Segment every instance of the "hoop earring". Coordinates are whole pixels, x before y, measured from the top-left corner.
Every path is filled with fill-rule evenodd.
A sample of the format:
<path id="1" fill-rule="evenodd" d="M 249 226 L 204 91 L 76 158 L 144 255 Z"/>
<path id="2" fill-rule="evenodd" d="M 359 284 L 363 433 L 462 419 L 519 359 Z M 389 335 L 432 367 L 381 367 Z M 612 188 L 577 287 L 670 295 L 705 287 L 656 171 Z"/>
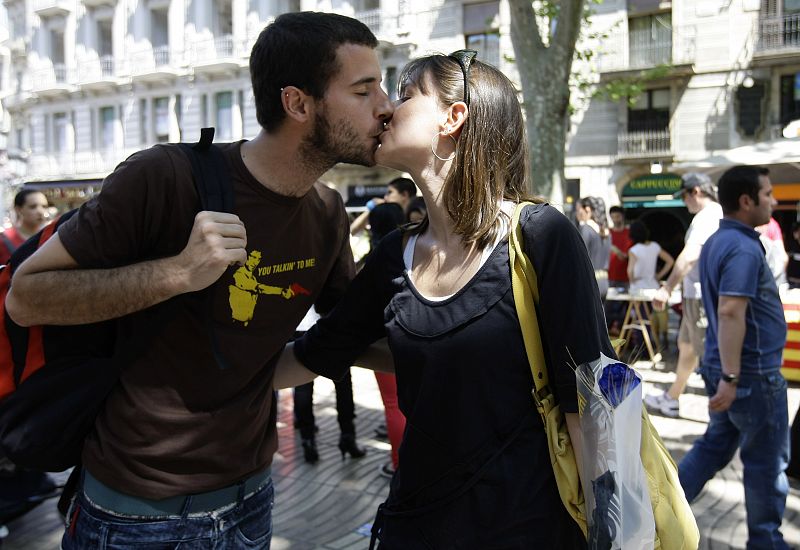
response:
<path id="1" fill-rule="evenodd" d="M 433 142 L 441 135 L 437 133 L 433 137 L 431 141 L 431 150 L 434 156 L 438 159 L 442 161 L 449 161 L 454 159 L 456 155 L 457 151 L 457 142 L 455 138 L 450 134 L 444 134 L 448 137 L 453 141 L 455 150 L 449 157 L 445 158 L 438 155 L 435 150 L 434 144 Z"/>

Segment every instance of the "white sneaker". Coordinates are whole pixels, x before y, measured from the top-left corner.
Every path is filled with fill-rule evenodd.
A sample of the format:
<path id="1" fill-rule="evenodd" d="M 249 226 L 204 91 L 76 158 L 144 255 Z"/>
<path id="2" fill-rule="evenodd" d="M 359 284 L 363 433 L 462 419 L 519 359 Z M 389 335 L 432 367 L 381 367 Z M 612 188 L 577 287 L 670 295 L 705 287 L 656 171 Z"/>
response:
<path id="1" fill-rule="evenodd" d="M 677 418 L 679 415 L 679 400 L 671 398 L 665 391 L 661 393 L 651 393 L 645 396 L 644 402 L 648 409 L 671 418 Z"/>

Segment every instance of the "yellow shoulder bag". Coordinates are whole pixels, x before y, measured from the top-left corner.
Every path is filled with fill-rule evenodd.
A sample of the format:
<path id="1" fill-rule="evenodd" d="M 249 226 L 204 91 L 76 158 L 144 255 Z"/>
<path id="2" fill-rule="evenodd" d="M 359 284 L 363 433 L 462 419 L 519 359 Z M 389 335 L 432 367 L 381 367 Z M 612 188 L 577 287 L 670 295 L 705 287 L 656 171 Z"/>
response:
<path id="1" fill-rule="evenodd" d="M 509 242 L 509 253 L 512 270 L 512 289 L 534 383 L 533 397 L 544 424 L 553 469 L 561 498 L 567 510 L 586 535 L 587 531 L 584 496 L 580 484 L 577 464 L 564 417 L 554 395 L 550 389 L 538 321 L 534 305 L 539 299 L 537 278 L 532 263 L 524 252 L 523 239 L 519 218 L 523 208 L 531 203 L 520 203 L 513 214 Z M 647 475 L 650 497 L 656 525 L 655 549 L 672 550 L 696 550 L 699 545 L 699 532 L 695 519 L 679 482 L 676 465 L 650 421 L 643 405 L 640 455 Z"/>

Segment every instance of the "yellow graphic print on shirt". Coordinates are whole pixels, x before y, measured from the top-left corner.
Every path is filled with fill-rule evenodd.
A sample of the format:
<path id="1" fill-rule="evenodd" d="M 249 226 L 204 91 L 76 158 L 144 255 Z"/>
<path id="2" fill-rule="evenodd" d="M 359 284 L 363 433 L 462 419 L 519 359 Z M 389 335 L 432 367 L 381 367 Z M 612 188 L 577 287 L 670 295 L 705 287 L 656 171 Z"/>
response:
<path id="1" fill-rule="evenodd" d="M 233 276 L 234 284 L 229 285 L 229 303 L 231 308 L 233 320 L 242 322 L 246 327 L 253 318 L 259 295 L 279 295 L 288 300 L 298 295 L 310 295 L 310 292 L 295 282 L 286 288 L 259 283 L 256 277 L 256 269 L 261 261 L 262 255 L 260 251 L 252 250 L 249 255 L 245 265 L 237 269 Z"/>

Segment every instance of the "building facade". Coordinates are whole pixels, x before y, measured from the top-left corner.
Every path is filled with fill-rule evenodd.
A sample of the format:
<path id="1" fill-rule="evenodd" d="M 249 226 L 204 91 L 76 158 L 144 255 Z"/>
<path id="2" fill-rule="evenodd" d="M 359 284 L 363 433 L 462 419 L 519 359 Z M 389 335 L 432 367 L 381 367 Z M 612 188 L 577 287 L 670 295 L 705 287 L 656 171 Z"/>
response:
<path id="1" fill-rule="evenodd" d="M 447 52 L 467 46 L 517 80 L 509 31 L 509 13 L 506 1 L 474 2 L 463 0 L 164 0 L 3 0 L 5 14 L 0 14 L 0 151 L 5 151 L 5 181 L 42 187 L 57 205 L 70 208 L 97 189 L 103 177 L 131 153 L 156 143 L 197 140 L 201 127 L 216 126 L 218 142 L 250 138 L 258 132 L 248 70 L 248 54 L 260 30 L 282 12 L 303 10 L 333 11 L 361 19 L 379 36 L 385 88 L 394 95 L 399 71 L 409 59 L 434 51 Z M 773 178 L 791 197 L 800 178 L 792 165 L 794 141 L 782 137 L 782 129 L 800 117 L 800 0 L 606 0 L 595 9 L 581 47 L 595 51 L 592 61 L 575 67 L 600 87 L 660 67 L 633 104 L 602 98 L 575 98 L 577 109 L 571 121 L 567 147 L 567 204 L 582 195 L 599 195 L 611 204 L 621 201 L 634 208 L 677 206 L 668 195 L 681 171 L 700 169 L 716 173 L 735 162 L 765 162 L 774 166 Z M 325 176 L 353 203 L 362 203 L 394 174 L 388 171 L 341 165 Z"/>
<path id="2" fill-rule="evenodd" d="M 649 214 L 659 219 L 650 227 L 661 227 L 664 234 L 681 230 L 688 218 L 681 203 L 671 197 L 679 185 L 679 174 L 691 170 L 703 171 L 715 178 L 732 164 L 762 164 L 769 167 L 783 214 L 782 224 L 788 226 L 796 217 L 796 205 L 800 198 L 800 141 L 789 123 L 800 118 L 800 0 L 604 0 L 592 19 L 592 31 L 599 33 L 594 73 L 599 88 L 621 79 L 647 75 L 641 83 L 645 88 L 633 103 L 596 98 L 586 102 L 573 119 L 567 148 L 566 177 L 571 181 L 574 195 L 599 195 L 612 204 L 620 202 L 634 210 L 632 217 Z"/>
<path id="3" fill-rule="evenodd" d="M 342 2 L 299 0 L 4 0 L 8 31 L 0 36 L 0 88 L 5 124 L 0 130 L 14 175 L 6 181 L 40 187 L 62 208 L 70 208 L 98 189 L 101 179 L 130 154 L 159 142 L 196 141 L 203 126 L 215 126 L 217 142 L 251 138 L 258 133 L 248 68 L 248 55 L 260 31 L 280 13 L 301 10 L 333 11 L 354 17 L 366 23 L 379 38 L 385 88 L 394 94 L 399 70 L 411 58 L 429 51 L 451 51 L 468 45 L 480 49 L 482 57 L 502 66 L 501 48 L 510 49 L 508 34 L 500 29 L 500 2 L 469 4 L 415 0 L 346 0 Z M 377 192 L 370 187 L 386 181 L 395 174 L 383 170 L 341 166 L 325 176 L 345 194 L 367 197 Z"/>

